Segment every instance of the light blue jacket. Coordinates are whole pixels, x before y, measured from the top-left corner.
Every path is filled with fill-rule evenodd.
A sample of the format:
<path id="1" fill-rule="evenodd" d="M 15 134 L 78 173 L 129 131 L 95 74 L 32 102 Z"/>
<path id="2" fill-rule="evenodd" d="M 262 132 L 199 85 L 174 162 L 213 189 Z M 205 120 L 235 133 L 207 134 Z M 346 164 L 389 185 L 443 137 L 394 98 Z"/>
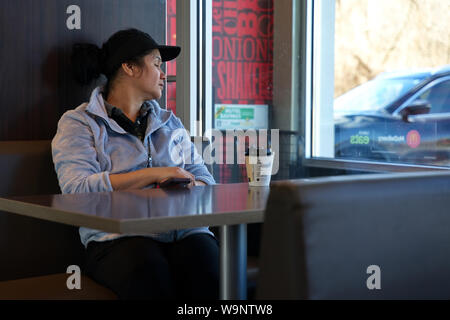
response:
<path id="1" fill-rule="evenodd" d="M 143 142 L 137 137 L 127 132 L 112 119 L 108 117 L 100 86 L 92 92 L 89 102 L 81 105 L 74 110 L 66 111 L 59 121 L 57 132 L 52 142 L 52 156 L 62 193 L 100 192 L 113 191 L 109 177 L 110 174 L 125 173 L 152 166 L 159 167 L 179 166 L 193 174 L 195 178 L 208 184 L 215 184 L 214 180 L 191 141 L 180 120 L 170 111 L 162 109 L 155 100 L 146 101 L 150 108 L 146 133 Z M 160 241 L 168 242 L 183 238 L 190 234 L 200 232 L 213 234 L 206 227 L 166 232 L 167 233 L 148 235 Z M 80 232 L 81 242 L 86 246 L 91 240 L 102 241 L 128 235 L 110 234 L 96 230 L 81 227 Z"/>

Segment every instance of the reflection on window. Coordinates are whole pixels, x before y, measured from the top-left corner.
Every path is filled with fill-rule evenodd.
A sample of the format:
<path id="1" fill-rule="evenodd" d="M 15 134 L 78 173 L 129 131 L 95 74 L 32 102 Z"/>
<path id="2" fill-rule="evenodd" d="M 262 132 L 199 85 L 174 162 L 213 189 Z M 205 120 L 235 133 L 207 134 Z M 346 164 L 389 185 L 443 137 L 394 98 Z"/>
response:
<path id="1" fill-rule="evenodd" d="M 393 102 L 403 96 L 407 91 L 411 89 L 421 81 L 416 78 L 389 78 L 383 77 L 375 79 L 353 89 L 345 93 L 336 99 L 334 105 L 334 114 L 337 115 L 349 114 L 357 112 L 382 110 L 387 107 Z"/>

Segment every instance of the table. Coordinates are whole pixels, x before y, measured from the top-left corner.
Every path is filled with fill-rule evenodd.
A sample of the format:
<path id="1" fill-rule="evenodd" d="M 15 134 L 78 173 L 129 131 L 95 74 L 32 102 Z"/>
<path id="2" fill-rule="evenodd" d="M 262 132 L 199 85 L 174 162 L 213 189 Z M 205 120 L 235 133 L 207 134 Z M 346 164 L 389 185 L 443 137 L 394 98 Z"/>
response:
<path id="1" fill-rule="evenodd" d="M 222 184 L 210 186 L 199 186 L 186 189 L 152 189 L 71 194 L 64 194 L 0 198 L 0 210 L 45 220 L 106 231 L 113 233 L 147 234 L 179 229 L 207 226 L 219 226 L 220 232 L 220 299 L 246 299 L 246 271 L 247 259 L 246 224 L 262 222 L 266 202 L 270 191 L 269 187 L 250 187 L 246 182 L 237 184 Z"/>

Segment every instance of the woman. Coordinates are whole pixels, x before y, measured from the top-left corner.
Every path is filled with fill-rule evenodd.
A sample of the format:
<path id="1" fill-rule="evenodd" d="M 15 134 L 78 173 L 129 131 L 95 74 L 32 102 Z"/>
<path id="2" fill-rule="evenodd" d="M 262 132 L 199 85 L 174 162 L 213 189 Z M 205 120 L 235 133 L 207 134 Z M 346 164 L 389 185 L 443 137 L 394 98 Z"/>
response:
<path id="1" fill-rule="evenodd" d="M 166 75 L 161 68 L 163 62 L 176 58 L 180 52 L 180 47 L 158 45 L 147 33 L 134 29 L 118 31 L 104 43 L 101 49 L 92 44 L 78 44 L 74 46 L 72 60 L 76 79 L 86 85 L 103 74 L 107 80 L 105 86 L 96 88 L 92 93 L 89 102 L 65 113 L 59 121 L 57 132 L 52 142 L 52 154 L 62 193 L 97 192 L 149 187 L 170 178 L 189 178 L 192 185 L 214 184 L 214 180 L 190 141 L 188 134 L 176 135 L 172 134 L 184 128 L 180 120 L 170 112 L 161 108 L 155 100 L 161 97 Z M 80 237 L 87 250 L 86 268 L 85 272 L 98 282 L 112 289 L 121 299 L 146 298 L 178 298 L 209 299 L 218 297 L 218 243 L 208 228 L 198 228 L 144 236 L 110 234 L 96 230 L 80 228 Z M 189 141 L 189 161 L 185 161 L 182 153 L 175 152 L 179 146 Z"/>

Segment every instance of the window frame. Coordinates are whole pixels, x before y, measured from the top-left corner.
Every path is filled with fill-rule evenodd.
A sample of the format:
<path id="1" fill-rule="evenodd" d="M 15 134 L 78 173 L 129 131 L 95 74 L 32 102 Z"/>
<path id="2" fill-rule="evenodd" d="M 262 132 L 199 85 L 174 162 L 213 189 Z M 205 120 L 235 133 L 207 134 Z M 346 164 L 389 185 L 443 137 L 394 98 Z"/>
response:
<path id="1" fill-rule="evenodd" d="M 334 7 L 334 0 L 310 0 L 306 2 L 306 10 L 303 10 L 300 19 L 307 22 L 304 28 L 305 35 L 300 46 L 301 48 L 302 60 L 306 62 L 305 75 L 304 75 L 305 82 L 301 89 L 303 92 L 304 99 L 299 102 L 305 105 L 303 125 L 305 141 L 305 148 L 302 160 L 302 165 L 308 167 L 317 167 L 331 169 L 341 169 L 354 171 L 373 172 L 402 172 L 425 171 L 434 171 L 449 170 L 450 167 L 435 166 L 427 165 L 413 165 L 409 164 L 351 160 L 314 156 L 317 142 L 314 133 L 314 117 L 317 117 L 317 107 L 319 102 L 317 97 L 321 95 L 320 88 L 322 85 L 318 68 L 322 65 L 326 65 L 325 59 L 333 59 L 333 68 L 332 72 L 334 76 L 334 48 L 331 55 L 321 54 L 320 49 L 317 45 L 318 40 L 323 40 L 320 31 L 325 30 L 324 25 L 326 19 L 317 12 L 318 8 L 323 8 L 328 5 Z M 398 110 L 405 107 L 409 103 L 419 96 L 415 93 L 411 98 L 406 101 Z M 335 19 L 334 14 L 332 17 L 328 16 L 327 24 L 331 18 L 334 26 Z M 333 150 L 334 148 L 334 137 L 333 139 Z M 334 37 L 334 27 L 332 36 Z M 418 93 L 423 91 L 419 89 Z M 433 80 L 430 85 L 435 82 Z"/>
<path id="2" fill-rule="evenodd" d="M 176 72 L 176 81 L 177 85 L 176 96 L 177 115 L 191 135 L 198 135 L 199 127 L 197 122 L 198 116 L 197 112 L 198 72 L 198 41 L 197 37 L 198 33 L 198 10 L 197 1 L 176 0 L 176 9 L 177 15 L 176 23 L 177 45 L 182 48 L 180 55 L 177 59 Z"/>
<path id="3" fill-rule="evenodd" d="M 177 40 L 177 45 L 182 48 L 181 54 L 177 59 L 176 79 L 177 85 L 176 99 L 177 103 L 177 115 L 192 136 L 201 136 L 210 125 L 212 116 L 211 101 L 211 93 L 212 89 L 205 84 L 211 83 L 212 75 L 212 65 L 207 58 L 212 56 L 212 0 L 198 0 L 194 1 L 176 0 L 177 16 L 176 22 Z"/>

